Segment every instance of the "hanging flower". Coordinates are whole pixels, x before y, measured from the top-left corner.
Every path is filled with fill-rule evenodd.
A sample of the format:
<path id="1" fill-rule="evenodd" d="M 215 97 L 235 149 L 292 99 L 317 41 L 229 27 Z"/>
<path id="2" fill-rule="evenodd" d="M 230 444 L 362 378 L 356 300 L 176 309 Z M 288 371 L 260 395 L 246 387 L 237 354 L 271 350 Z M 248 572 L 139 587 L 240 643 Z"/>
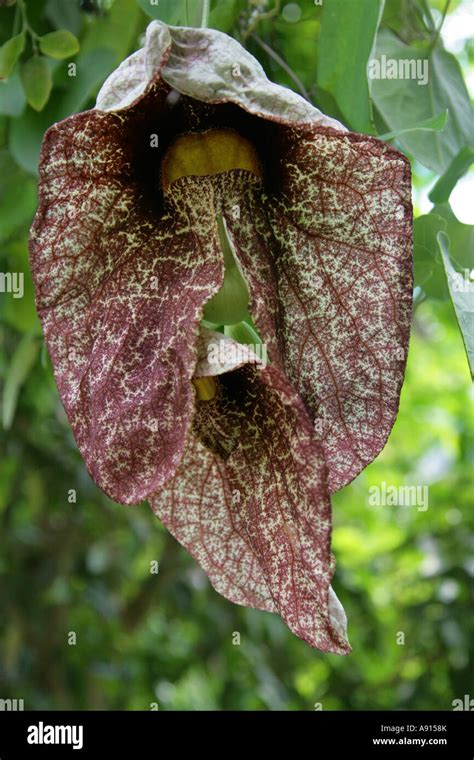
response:
<path id="1" fill-rule="evenodd" d="M 51 127 L 44 139 L 40 167 L 40 204 L 31 233 L 31 258 L 38 307 L 63 402 L 87 468 L 100 487 L 114 500 L 132 504 L 147 498 L 182 543 L 198 558 L 217 589 L 236 602 L 279 611 L 292 630 L 315 646 L 332 651 L 348 651 L 340 607 L 328 588 L 332 572 L 328 492 L 346 485 L 382 449 L 395 419 L 404 371 L 411 313 L 411 214 L 409 161 L 378 139 L 350 133 L 293 92 L 269 82 L 258 62 L 230 37 L 210 29 L 173 28 L 153 21 L 147 30 L 145 47 L 126 60 L 105 82 L 94 110 L 73 116 Z M 246 319 L 249 311 L 272 363 L 265 369 L 236 367 L 215 379 L 196 377 L 201 319 L 228 325 Z M 241 505 L 228 502 L 233 490 L 241 493 Z"/>
<path id="2" fill-rule="evenodd" d="M 194 379 L 198 397 L 194 419 L 180 466 L 164 488 L 149 497 L 152 508 L 177 539 L 199 562 L 217 591 L 235 603 L 279 613 L 292 631 L 312 645 L 324 650 L 344 654 L 349 652 L 344 611 L 330 585 L 335 566 L 330 552 L 331 512 L 324 459 L 313 433 L 311 421 L 299 396 L 278 366 L 261 367 L 259 359 L 249 347 L 240 345 L 218 333 L 203 329 L 197 346 L 198 358 Z"/>

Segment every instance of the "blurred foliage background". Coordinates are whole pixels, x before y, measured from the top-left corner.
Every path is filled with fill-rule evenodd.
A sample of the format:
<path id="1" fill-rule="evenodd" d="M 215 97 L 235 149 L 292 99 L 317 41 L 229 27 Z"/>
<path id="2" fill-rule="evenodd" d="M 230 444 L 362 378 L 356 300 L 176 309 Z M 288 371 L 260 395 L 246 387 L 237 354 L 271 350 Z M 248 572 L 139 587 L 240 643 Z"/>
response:
<path id="1" fill-rule="evenodd" d="M 296 90 L 353 130 L 387 136 L 413 163 L 415 217 L 415 303 L 410 353 L 398 420 L 385 450 L 365 472 L 334 498 L 334 550 L 339 562 L 334 585 L 348 613 L 353 654 L 346 658 L 314 651 L 292 635 L 277 616 L 232 605 L 216 594 L 197 565 L 165 531 L 145 504 L 133 509 L 112 504 L 91 482 L 80 458 L 58 396 L 36 314 L 27 255 L 27 235 L 36 204 L 36 170 L 42 135 L 51 123 L 92 105 L 100 84 L 125 56 L 137 48 L 150 17 L 181 25 L 197 23 L 201 2 L 192 0 L 0 0 L 0 259 L 0 272 L 24 272 L 26 290 L 22 299 L 0 293 L 0 378 L 2 382 L 2 428 L 0 432 L 0 698 L 25 699 L 25 709 L 328 709 L 452 709 L 452 701 L 473 692 L 474 619 L 472 606 L 474 579 L 473 396 L 465 349 L 451 298 L 455 300 L 467 345 L 472 338 L 472 293 L 460 296 L 446 276 L 436 235 L 446 232 L 445 261 L 459 271 L 474 267 L 473 227 L 450 206 L 450 197 L 467 197 L 474 142 L 472 106 L 463 78 L 473 81 L 474 48 L 467 32 L 474 15 L 473 3 L 439 0 L 336 0 L 288 2 L 245 0 L 211 1 L 210 25 L 232 34 L 260 59 L 270 78 Z M 372 55 L 429 60 L 429 82 L 425 87 L 412 80 L 367 80 L 367 61 Z M 398 485 L 414 483 L 429 485 L 429 507 L 369 507 L 369 487 L 383 483 Z M 149 573 L 152 561 L 159 561 L 159 574 Z"/>

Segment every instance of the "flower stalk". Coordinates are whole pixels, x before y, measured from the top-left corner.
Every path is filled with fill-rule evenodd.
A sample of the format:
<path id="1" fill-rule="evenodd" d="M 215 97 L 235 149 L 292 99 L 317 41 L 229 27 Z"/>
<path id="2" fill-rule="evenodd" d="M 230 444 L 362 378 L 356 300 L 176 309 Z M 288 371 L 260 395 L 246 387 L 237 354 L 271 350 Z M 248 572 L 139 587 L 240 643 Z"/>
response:
<path id="1" fill-rule="evenodd" d="M 207 28 L 209 25 L 210 4 L 210 0 L 203 0 L 202 5 L 201 25 L 200 23 L 201 28 Z"/>

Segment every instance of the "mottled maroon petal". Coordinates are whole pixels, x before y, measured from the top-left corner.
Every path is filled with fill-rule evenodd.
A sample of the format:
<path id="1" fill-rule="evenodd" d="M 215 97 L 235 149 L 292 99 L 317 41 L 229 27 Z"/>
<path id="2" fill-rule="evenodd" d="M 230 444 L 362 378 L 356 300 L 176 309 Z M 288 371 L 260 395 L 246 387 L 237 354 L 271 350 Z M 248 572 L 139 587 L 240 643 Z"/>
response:
<path id="1" fill-rule="evenodd" d="M 316 433 L 323 446 L 329 470 L 329 485 L 333 492 L 351 481 L 382 450 L 396 417 L 408 350 L 412 289 L 412 217 L 409 161 L 401 154 L 375 138 L 325 129 L 298 132 L 282 128 L 279 155 L 280 192 L 267 196 L 263 204 L 259 193 L 247 198 L 238 223 L 229 218 L 228 223 L 251 293 L 251 308 L 256 323 L 274 361 L 281 361 L 312 415 Z"/>
<path id="2" fill-rule="evenodd" d="M 214 400 L 199 402 L 192 433 L 180 467 L 171 481 L 150 499 L 153 510 L 186 549 L 198 560 L 216 589 L 233 602 L 279 613 L 292 631 L 312 646 L 344 655 L 350 651 L 344 628 L 344 613 L 330 587 L 334 566 L 330 549 L 331 513 L 327 492 L 325 464 L 303 405 L 280 370 L 272 366 L 264 370 L 248 365 L 231 373 L 215 376 L 218 392 Z"/>
<path id="3" fill-rule="evenodd" d="M 49 130 L 44 140 L 40 169 L 40 204 L 31 235 L 31 264 L 36 286 L 37 306 L 52 359 L 59 391 L 80 449 L 92 477 L 111 498 L 124 503 L 137 503 L 162 485 L 179 464 L 193 413 L 194 395 L 191 381 L 196 361 L 195 346 L 203 304 L 219 289 L 223 276 L 223 264 L 212 207 L 213 199 L 204 182 L 189 205 L 185 196 L 179 208 L 170 206 L 164 213 L 155 212 L 136 173 L 135 150 L 127 124 L 120 116 L 92 111 L 69 118 Z"/>

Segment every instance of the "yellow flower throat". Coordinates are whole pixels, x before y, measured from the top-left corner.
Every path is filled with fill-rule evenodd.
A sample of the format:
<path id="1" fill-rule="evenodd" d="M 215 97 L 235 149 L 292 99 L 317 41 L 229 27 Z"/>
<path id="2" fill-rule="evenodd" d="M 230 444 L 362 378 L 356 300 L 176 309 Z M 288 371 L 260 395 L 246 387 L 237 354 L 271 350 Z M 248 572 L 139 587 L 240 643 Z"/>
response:
<path id="1" fill-rule="evenodd" d="M 163 159 L 161 171 L 161 181 L 164 192 L 175 181 L 185 176 L 200 176 L 213 175 L 236 169 L 247 170 L 260 177 L 262 173 L 259 159 L 254 147 L 245 139 L 232 129 L 212 129 L 205 132 L 190 133 L 179 136 L 168 149 Z"/>

